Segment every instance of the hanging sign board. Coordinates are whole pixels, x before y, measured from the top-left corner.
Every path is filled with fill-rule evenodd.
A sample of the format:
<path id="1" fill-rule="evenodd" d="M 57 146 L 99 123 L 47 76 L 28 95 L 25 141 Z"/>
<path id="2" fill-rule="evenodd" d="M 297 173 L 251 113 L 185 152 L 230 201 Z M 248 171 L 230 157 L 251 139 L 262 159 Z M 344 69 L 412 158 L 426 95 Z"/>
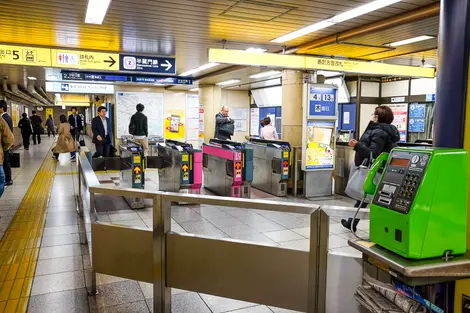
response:
<path id="1" fill-rule="evenodd" d="M 95 52 L 72 50 L 65 50 L 51 49 L 52 67 L 85 69 L 102 70 L 111 70 L 118 71 L 120 68 L 120 61 L 119 54 L 113 53 L 107 53 Z"/>
<path id="2" fill-rule="evenodd" d="M 309 87 L 308 114 L 309 118 L 312 118 L 320 116 L 327 117 L 336 117 L 336 88 L 313 87 Z"/>
<path id="3" fill-rule="evenodd" d="M 14 46 L 4 45 L 0 45 L 0 64 L 11 64 L 15 65 L 36 66 L 51 66 L 50 49 L 42 48 L 30 47 Z"/>
<path id="4" fill-rule="evenodd" d="M 120 71 L 146 72 L 153 73 L 176 74 L 176 59 L 172 57 L 164 57 L 144 56 L 140 56 L 120 54 Z"/>

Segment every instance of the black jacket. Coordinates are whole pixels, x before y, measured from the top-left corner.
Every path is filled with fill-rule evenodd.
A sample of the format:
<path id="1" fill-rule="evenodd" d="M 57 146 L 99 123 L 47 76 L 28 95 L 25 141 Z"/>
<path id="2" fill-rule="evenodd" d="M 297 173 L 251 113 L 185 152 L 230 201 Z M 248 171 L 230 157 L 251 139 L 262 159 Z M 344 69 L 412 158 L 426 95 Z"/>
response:
<path id="1" fill-rule="evenodd" d="M 357 144 L 354 148 L 356 152 L 355 161 L 356 166 L 360 166 L 365 159 L 369 159 L 372 151 L 372 156 L 375 160 L 382 152 L 390 152 L 395 147 L 400 140 L 400 135 L 397 129 L 394 125 L 382 123 L 375 123 L 371 122 Z"/>
<path id="2" fill-rule="evenodd" d="M 31 124 L 32 122 L 33 132 L 35 133 L 39 133 L 39 130 L 41 126 L 42 120 L 42 118 L 40 116 L 36 115 L 32 115 L 30 118 Z"/>
<path id="3" fill-rule="evenodd" d="M 30 121 L 27 117 L 25 118 L 21 118 L 18 124 L 18 128 L 22 129 L 21 130 L 21 134 L 24 135 L 28 136 L 32 134 L 33 133 L 32 126 Z"/>
<path id="4" fill-rule="evenodd" d="M 129 134 L 136 136 L 143 136 L 148 137 L 148 121 L 146 115 L 145 115 L 141 112 L 136 112 L 131 118 L 129 126 Z"/>
<path id="5" fill-rule="evenodd" d="M 105 130 L 100 116 L 97 116 L 92 119 L 92 129 L 93 135 L 92 142 L 96 144 L 107 144 L 111 143 L 112 134 L 111 123 L 109 119 L 110 118 L 106 118 L 107 122 L 108 134 L 108 138 L 106 138 L 105 134 Z M 100 135 L 103 139 L 104 140 L 100 141 L 96 138 Z"/>
<path id="6" fill-rule="evenodd" d="M 70 114 L 68 118 L 68 123 L 70 124 L 72 128 L 75 128 L 80 132 L 83 130 L 83 126 L 81 116 L 78 114 L 76 114 L 76 124 L 78 125 L 75 125 L 75 119 L 73 114 Z M 76 129 L 72 129 L 74 130 Z"/>
<path id="7" fill-rule="evenodd" d="M 11 116 L 7 113 L 3 114 L 3 118 L 7 123 L 11 131 L 13 132 L 13 122 Z"/>
<path id="8" fill-rule="evenodd" d="M 226 117 L 220 112 L 215 116 L 216 120 L 215 131 L 214 138 L 220 139 L 223 140 L 231 139 L 231 135 L 233 135 L 234 129 L 234 121 L 228 117 Z"/>

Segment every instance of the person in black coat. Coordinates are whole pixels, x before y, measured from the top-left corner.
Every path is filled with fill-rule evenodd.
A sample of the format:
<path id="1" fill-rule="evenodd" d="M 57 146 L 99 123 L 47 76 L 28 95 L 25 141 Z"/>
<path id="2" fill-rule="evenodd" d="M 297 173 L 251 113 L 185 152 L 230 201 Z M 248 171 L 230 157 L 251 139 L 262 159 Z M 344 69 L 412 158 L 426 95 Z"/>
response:
<path id="1" fill-rule="evenodd" d="M 214 138 L 224 140 L 230 140 L 232 135 L 233 135 L 234 129 L 234 120 L 233 120 L 228 116 L 229 112 L 229 111 L 228 107 L 224 106 L 223 106 L 221 110 L 215 117 L 216 121 Z"/>
<path id="2" fill-rule="evenodd" d="M 92 141 L 95 145 L 96 151 L 93 157 L 109 157 L 111 153 L 111 146 L 112 132 L 110 119 L 106 117 L 107 109 L 103 106 L 98 107 L 98 115 L 92 119 L 92 128 L 93 136 Z"/>
<path id="3" fill-rule="evenodd" d="M 28 118 L 26 113 L 23 113 L 21 118 L 18 124 L 18 128 L 20 128 L 23 141 L 23 145 L 25 150 L 29 150 L 30 140 L 30 138 L 33 132 L 31 123 L 29 119 Z"/>
<path id="4" fill-rule="evenodd" d="M 366 159 L 370 162 L 370 158 L 376 159 L 381 153 L 385 152 L 389 153 L 397 144 L 400 140 L 400 134 L 396 127 L 392 124 L 394 117 L 392 110 L 387 106 L 379 106 L 374 110 L 373 118 L 359 141 L 353 139 L 349 142 L 349 146 L 353 147 L 356 152 L 354 161 L 356 166 L 360 166 Z M 359 219 L 354 220 L 354 224 L 351 217 L 347 220 L 343 219 L 341 222 L 344 227 L 351 230 L 351 223 L 353 223 L 353 231 L 356 231 Z M 361 201 L 357 201 L 355 205 L 356 209 L 360 205 Z M 367 207 L 367 203 L 363 203 L 361 208 Z"/>
<path id="5" fill-rule="evenodd" d="M 12 175 L 10 164 L 10 154 L 8 151 L 4 151 L 3 170 L 4 168 L 5 178 L 5 185 L 11 185 L 13 184 Z M 0 114 L 4 120 L 5 120 L 8 125 L 11 132 L 13 133 L 13 122 L 11 117 L 7 112 L 7 107 L 8 109 L 7 102 L 4 100 L 0 100 Z"/>
<path id="6" fill-rule="evenodd" d="M 35 146 L 36 142 L 39 144 L 41 143 L 41 136 L 40 136 L 43 129 L 42 128 L 42 122 L 43 122 L 41 117 L 37 115 L 37 113 L 34 109 L 32 112 L 32 117 L 31 115 L 30 119 L 33 129 L 33 143 Z"/>
<path id="7" fill-rule="evenodd" d="M 83 125 L 81 117 L 77 112 L 77 108 L 76 107 L 72 107 L 71 109 L 72 113 L 68 118 L 68 122 L 71 126 L 71 133 L 73 138 L 77 141 L 79 140 L 80 134 L 81 133 L 83 129 Z"/>

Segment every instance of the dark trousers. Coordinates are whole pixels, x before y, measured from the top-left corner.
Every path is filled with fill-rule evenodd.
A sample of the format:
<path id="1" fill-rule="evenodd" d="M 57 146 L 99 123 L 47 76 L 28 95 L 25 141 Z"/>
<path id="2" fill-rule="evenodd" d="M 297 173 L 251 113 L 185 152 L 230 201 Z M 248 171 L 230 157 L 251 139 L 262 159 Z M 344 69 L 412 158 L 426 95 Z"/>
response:
<path id="1" fill-rule="evenodd" d="M 9 151 L 4 151 L 4 158 L 3 167 L 5 175 L 5 180 L 7 183 L 11 181 L 12 181 L 12 176 L 11 169 L 9 161 L 10 154 Z"/>
<path id="2" fill-rule="evenodd" d="M 23 141 L 23 145 L 25 149 L 29 149 L 30 141 L 30 136 L 32 135 L 28 134 L 22 134 Z"/>
<path id="3" fill-rule="evenodd" d="M 80 131 L 76 129 L 72 130 L 71 129 L 71 134 L 74 139 L 74 140 L 78 142 L 80 137 Z"/>
<path id="4" fill-rule="evenodd" d="M 33 134 L 33 144 L 36 144 L 36 141 L 39 145 L 41 142 L 41 137 L 39 133 L 40 132 L 37 132 Z"/>
<path id="5" fill-rule="evenodd" d="M 51 134 L 51 132 L 54 137 L 55 137 L 55 133 L 54 129 L 49 129 L 48 127 L 48 136 L 49 138 Z"/>
<path id="6" fill-rule="evenodd" d="M 95 153 L 93 156 L 94 158 L 99 157 L 110 157 L 111 155 L 111 140 L 108 134 L 101 143 L 95 143 L 96 152 Z"/>

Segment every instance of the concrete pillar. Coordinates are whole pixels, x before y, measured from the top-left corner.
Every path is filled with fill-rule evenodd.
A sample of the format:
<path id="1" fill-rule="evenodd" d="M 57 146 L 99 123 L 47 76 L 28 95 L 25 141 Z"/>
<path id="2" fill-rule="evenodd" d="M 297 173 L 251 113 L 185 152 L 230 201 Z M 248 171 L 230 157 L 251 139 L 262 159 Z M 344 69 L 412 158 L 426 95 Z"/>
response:
<path id="1" fill-rule="evenodd" d="M 434 116 L 434 145 L 440 147 L 459 148 L 463 147 L 468 73 L 469 66 L 470 22 L 470 4 L 468 0 L 441 0 L 440 15 L 439 42 L 439 57 L 437 77 L 436 104 Z"/>
<path id="2" fill-rule="evenodd" d="M 303 112 L 302 103 L 303 73 L 295 70 L 284 70 L 282 77 L 282 140 L 289 142 L 293 146 L 302 146 L 302 134 Z"/>
<path id="3" fill-rule="evenodd" d="M 222 104 L 222 91 L 219 86 L 211 85 L 203 85 L 199 87 L 199 101 L 204 110 L 204 142 L 208 143 L 207 142 L 214 137 L 215 125 L 215 115 L 220 111 Z"/>

